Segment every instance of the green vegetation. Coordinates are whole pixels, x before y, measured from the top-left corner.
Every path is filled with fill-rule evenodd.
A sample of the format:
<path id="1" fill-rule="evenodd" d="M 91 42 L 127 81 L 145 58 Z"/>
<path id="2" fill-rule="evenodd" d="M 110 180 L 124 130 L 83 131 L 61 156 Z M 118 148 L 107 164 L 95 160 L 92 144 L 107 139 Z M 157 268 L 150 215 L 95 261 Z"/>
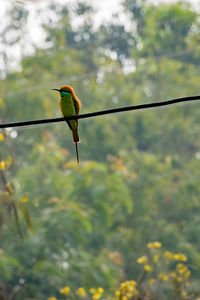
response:
<path id="1" fill-rule="evenodd" d="M 200 158 L 200 102 L 187 104 L 180 104 L 169 107 L 80 120 L 79 131 L 81 142 L 79 147 L 81 163 L 77 164 L 70 130 L 65 123 L 61 123 L 0 131 L 0 299 L 30 300 L 61 299 L 132 299 L 200 299 L 199 281 L 200 267 L 200 189 L 199 180 Z M 95 14 L 93 8 L 80 1 L 72 13 L 64 6 L 51 4 L 48 9 L 49 17 L 44 20 L 47 48 L 35 48 L 35 53 L 31 56 L 24 55 L 16 72 L 11 67 L 11 58 L 8 51 L 3 54 L 4 70 L 1 75 L 0 122 L 29 120 L 59 116 L 58 97 L 50 88 L 58 88 L 63 84 L 70 84 L 82 102 L 82 113 L 98 110 L 199 94 L 200 71 L 199 38 L 200 25 L 198 12 L 184 2 L 154 5 L 144 0 L 139 1 L 124 0 L 123 5 L 130 29 L 119 23 L 117 16 L 109 23 L 94 29 L 93 22 Z M 28 11 L 20 4 L 11 10 L 12 19 L 6 30 L 12 33 L 8 39 L 5 33 L 1 33 L 5 47 L 21 46 L 23 51 L 23 38 Z M 74 17 L 83 20 L 77 28 L 71 25 Z"/>

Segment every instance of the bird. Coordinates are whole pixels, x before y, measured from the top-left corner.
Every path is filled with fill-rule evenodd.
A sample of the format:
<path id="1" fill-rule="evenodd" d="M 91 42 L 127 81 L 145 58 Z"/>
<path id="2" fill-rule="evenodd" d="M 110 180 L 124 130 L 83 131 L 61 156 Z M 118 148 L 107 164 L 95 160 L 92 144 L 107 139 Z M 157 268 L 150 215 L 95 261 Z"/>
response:
<path id="1" fill-rule="evenodd" d="M 81 102 L 75 94 L 74 90 L 71 86 L 67 85 L 63 85 L 60 89 L 51 89 L 58 91 L 60 94 L 59 104 L 59 108 L 61 111 L 64 118 L 75 115 L 79 115 L 81 107 Z M 66 122 L 71 130 L 72 131 L 73 139 L 75 146 L 76 151 L 77 163 L 79 163 L 79 156 L 78 147 L 77 143 L 80 142 L 79 136 L 78 133 L 78 119 L 73 119 L 75 120 L 66 120 Z"/>

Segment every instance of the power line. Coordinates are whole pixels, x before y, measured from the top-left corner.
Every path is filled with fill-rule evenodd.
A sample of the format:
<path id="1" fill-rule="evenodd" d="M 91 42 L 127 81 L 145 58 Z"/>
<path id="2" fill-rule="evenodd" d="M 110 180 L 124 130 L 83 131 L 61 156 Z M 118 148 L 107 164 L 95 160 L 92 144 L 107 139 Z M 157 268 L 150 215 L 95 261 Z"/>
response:
<path id="1" fill-rule="evenodd" d="M 189 101 L 200 100 L 200 95 L 195 95 L 197 96 L 191 96 L 179 98 L 158 102 L 148 103 L 139 105 L 129 106 L 118 108 L 111 109 L 89 113 L 77 115 L 72 116 L 64 118 L 65 117 L 47 119 L 35 120 L 19 122 L 9 123 L 0 124 L 0 128 L 16 127 L 25 126 L 35 125 L 45 123 L 53 123 L 58 122 L 75 119 L 81 119 L 95 117 L 97 116 L 110 114 L 127 111 L 144 109 L 163 106 L 171 105 L 176 103 L 185 102 Z"/>
<path id="2" fill-rule="evenodd" d="M 63 83 L 64 85 L 64 80 L 66 83 L 66 80 L 67 76 L 55 81 L 51 82 L 47 82 L 37 85 L 32 86 L 27 88 L 16 90 L 11 92 L 7 92 L 4 97 L 11 98 L 15 96 L 21 95 L 26 93 L 26 94 L 41 90 L 45 88 L 49 88 L 50 84 L 52 86 Z M 83 80 L 92 76 L 98 72 L 94 71 L 91 71 L 93 72 L 83 73 L 78 75 L 74 75 L 68 78 L 67 81 L 68 83 L 73 82 L 81 79 Z"/>
<path id="3" fill-rule="evenodd" d="M 166 58 L 174 58 L 179 56 L 183 56 L 187 54 L 192 53 L 195 49 L 191 48 L 193 49 L 186 49 L 180 50 L 176 52 L 171 52 L 156 56 L 144 57 L 140 57 L 139 59 L 139 63 L 137 60 L 136 64 L 136 68 L 139 65 L 147 65 L 151 63 L 149 60 L 155 59 L 155 61 L 159 61 Z M 5 97 L 11 98 L 17 95 L 20 95 L 26 93 L 26 94 L 49 87 L 49 81 L 48 83 L 44 82 L 39 85 L 35 85 L 27 88 L 21 89 L 15 91 L 9 92 L 5 94 Z M 92 72 L 83 73 L 78 75 L 74 75 L 72 76 L 68 79 L 67 80 L 69 83 L 72 82 L 82 79 L 86 79 L 98 73 L 98 71 L 90 71 Z M 66 81 L 66 78 L 66 77 L 53 82 L 51 82 L 52 87 L 55 84 Z M 145 62 L 141 62 L 142 58 L 143 59 L 147 60 Z"/>
<path id="4" fill-rule="evenodd" d="M 103 46 L 98 44 L 99 41 L 97 40 L 88 41 L 88 40 L 81 41 L 75 41 L 66 45 L 67 46 L 60 46 L 56 48 L 52 48 L 40 49 L 37 50 L 41 50 L 46 53 L 43 53 L 35 54 L 24 57 L 27 58 L 35 58 L 33 59 L 41 58 L 45 56 L 51 57 L 57 55 L 57 52 L 68 50 L 71 48 L 74 50 L 80 49 L 81 47 L 85 47 L 89 45 L 98 45 L 98 46 L 103 48 Z M 181 56 L 190 53 L 191 53 L 198 49 L 192 48 L 189 49 L 187 48 L 184 49 L 175 51 L 175 52 L 166 53 L 155 56 L 143 57 L 140 58 L 158 59 L 167 57 L 165 58 L 171 58 Z"/>

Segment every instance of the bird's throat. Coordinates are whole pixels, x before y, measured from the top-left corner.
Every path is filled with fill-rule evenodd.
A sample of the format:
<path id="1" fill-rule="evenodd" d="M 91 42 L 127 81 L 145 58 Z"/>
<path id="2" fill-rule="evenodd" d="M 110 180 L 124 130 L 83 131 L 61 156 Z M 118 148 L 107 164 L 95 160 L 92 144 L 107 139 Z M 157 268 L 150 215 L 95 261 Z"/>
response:
<path id="1" fill-rule="evenodd" d="M 72 100 L 72 95 L 70 94 L 62 96 L 61 96 L 59 104 L 61 110 L 64 116 L 70 116 L 75 114 L 75 109 L 73 99 Z"/>
<path id="2" fill-rule="evenodd" d="M 67 95 L 70 95 L 70 92 L 66 91 L 62 91 L 60 92 L 61 96 L 62 97 L 63 97 Z"/>

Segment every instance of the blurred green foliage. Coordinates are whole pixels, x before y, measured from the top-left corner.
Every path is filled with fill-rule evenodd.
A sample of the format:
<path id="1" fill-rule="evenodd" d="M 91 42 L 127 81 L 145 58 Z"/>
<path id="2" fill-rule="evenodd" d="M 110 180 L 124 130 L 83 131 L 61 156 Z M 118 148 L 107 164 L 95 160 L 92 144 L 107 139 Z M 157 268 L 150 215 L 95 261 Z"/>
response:
<path id="1" fill-rule="evenodd" d="M 81 139 L 80 150 L 81 164 L 77 165 L 70 131 L 64 123 L 23 128 L 2 132 L 0 138 L 1 152 L 0 163 L 1 181 L 0 207 L 0 299 L 45 299 L 52 295 L 59 296 L 59 289 L 69 285 L 74 290 L 83 286 L 87 289 L 101 286 L 105 289 L 114 289 L 122 280 L 138 280 L 141 272 L 136 260 L 145 252 L 146 243 L 159 240 L 166 250 L 186 254 L 191 272 L 190 280 L 195 297 L 200 297 L 199 286 L 200 259 L 199 246 L 200 202 L 199 198 L 200 138 L 200 120 L 198 111 L 200 103 L 193 103 L 152 110 L 99 117 L 80 121 L 79 130 Z M 93 8 L 80 2 L 72 13 L 83 22 L 77 27 L 72 26 L 73 16 L 65 6 L 51 4 L 48 9 L 49 15 L 55 14 L 56 18 L 45 20 L 44 27 L 48 49 L 36 49 L 33 56 L 23 56 L 18 71 L 9 71 L 2 73 L 0 111 L 1 121 L 17 121 L 61 116 L 58 107 L 58 95 L 50 90 L 67 83 L 71 85 L 82 102 L 82 113 L 96 110 L 199 94 L 200 71 L 199 64 L 199 14 L 187 4 L 182 2 L 154 6 L 147 1 L 135 1 L 125 0 L 123 4 L 131 30 L 119 22 L 117 17 L 95 30 L 93 25 L 95 13 Z M 19 32 L 23 33 L 28 11 L 14 7 L 11 12 L 15 19 L 16 26 L 8 24 L 7 30 L 16 31 L 16 39 L 9 41 L 4 33 L 4 47 L 21 43 Z M 159 285 L 158 299 L 164 299 L 162 295 L 167 295 L 164 285 Z M 9 62 L 8 54 L 4 53 L 5 67 Z M 181 299 L 190 299 L 180 294 Z M 165 267 L 170 272 L 170 266 Z"/>

